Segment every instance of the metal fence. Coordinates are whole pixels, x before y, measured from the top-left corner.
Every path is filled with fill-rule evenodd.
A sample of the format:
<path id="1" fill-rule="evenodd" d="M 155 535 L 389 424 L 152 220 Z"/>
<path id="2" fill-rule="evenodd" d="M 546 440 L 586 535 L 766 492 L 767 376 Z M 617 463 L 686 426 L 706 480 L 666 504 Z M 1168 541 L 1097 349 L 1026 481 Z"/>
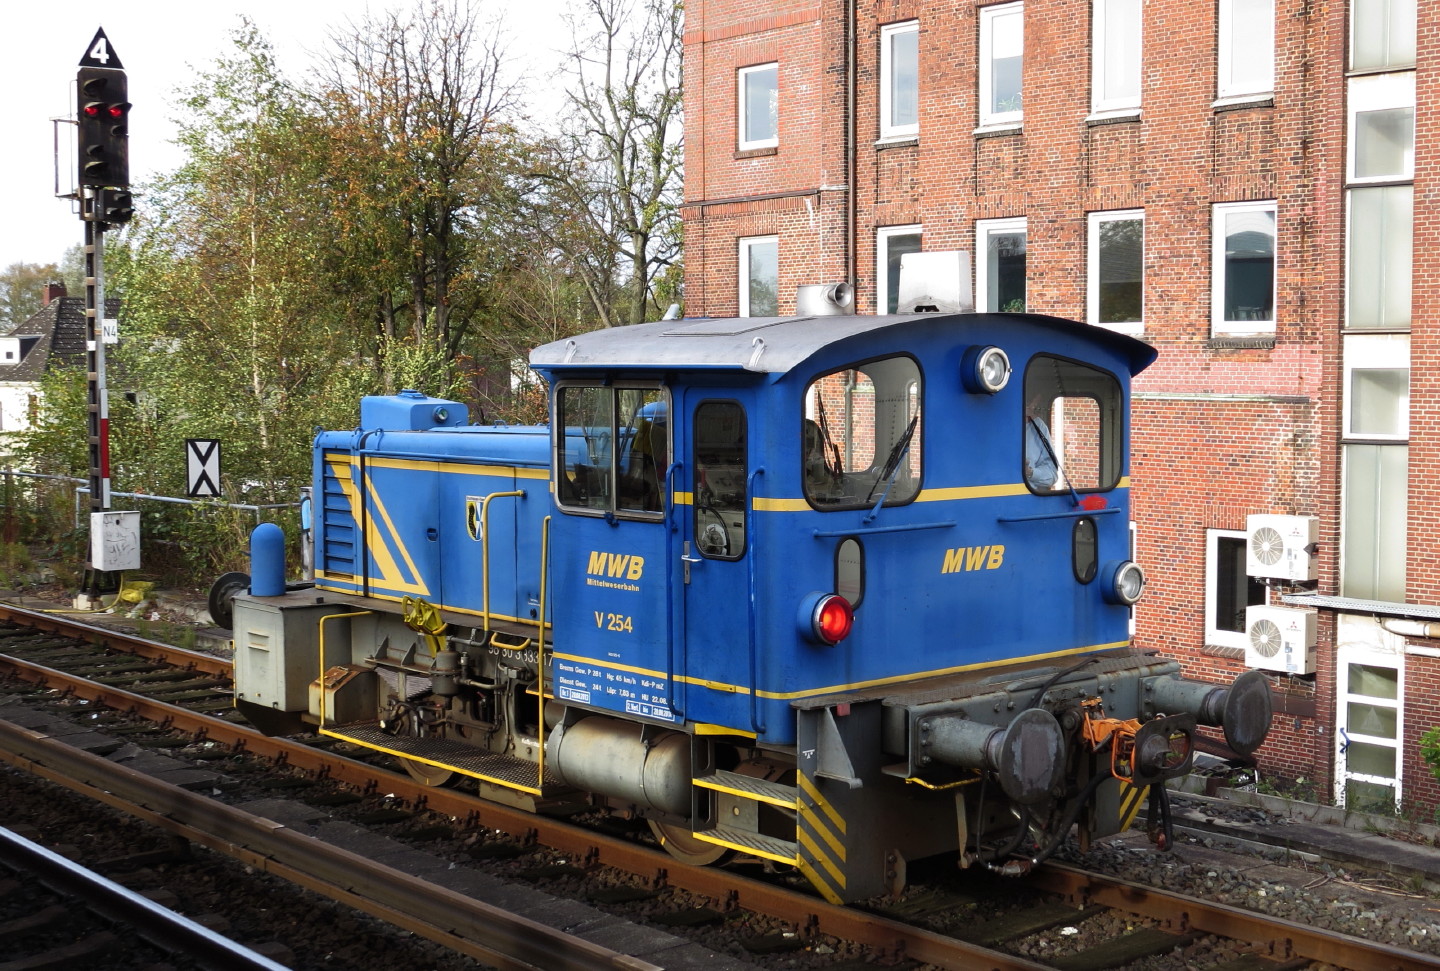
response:
<path id="1" fill-rule="evenodd" d="M 156 495 L 145 493 L 117 492 L 112 490 L 111 498 L 128 498 L 142 501 L 196 507 L 203 509 L 226 509 L 254 513 L 256 525 L 264 521 L 268 512 L 273 519 L 273 510 L 298 509 L 301 502 L 256 505 L 224 502 L 212 499 L 200 500 Z M 88 480 L 74 477 L 35 473 L 6 469 L 0 471 L 0 479 L 3 483 L 1 495 L 5 504 L 13 493 L 12 477 L 71 484 L 73 490 L 73 514 L 72 527 L 79 529 L 84 522 L 81 495 L 89 496 Z"/>
<path id="2" fill-rule="evenodd" d="M 246 568 L 249 532 L 262 522 L 278 522 L 290 536 L 302 538 L 298 501 L 289 503 L 251 504 L 130 492 L 111 492 L 112 505 L 142 513 L 141 552 L 145 572 L 171 582 L 191 585 L 224 572 Z M 13 545 L 44 549 L 44 555 L 62 562 L 85 560 L 89 533 L 89 483 L 86 479 L 12 469 L 0 469 L 0 552 Z M 295 567 L 302 568 L 300 544 L 294 544 Z"/>

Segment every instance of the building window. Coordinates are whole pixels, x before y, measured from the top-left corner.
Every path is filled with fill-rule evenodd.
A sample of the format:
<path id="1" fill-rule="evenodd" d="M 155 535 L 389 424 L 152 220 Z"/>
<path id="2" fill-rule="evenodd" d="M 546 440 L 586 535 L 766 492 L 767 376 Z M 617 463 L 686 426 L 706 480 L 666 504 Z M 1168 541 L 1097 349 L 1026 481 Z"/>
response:
<path id="1" fill-rule="evenodd" d="M 1416 61 L 1417 0 L 1351 0 L 1351 69 L 1355 71 L 1391 69 L 1413 67 Z"/>
<path id="2" fill-rule="evenodd" d="M 880 138 L 900 138 L 917 136 L 919 129 L 918 105 L 919 101 L 919 25 L 916 20 L 905 23 L 883 26 L 881 32 L 880 71 Z"/>
<path id="3" fill-rule="evenodd" d="M 1212 327 L 1214 332 L 1227 334 L 1273 332 L 1275 328 L 1275 269 L 1276 207 L 1274 202 L 1217 204 L 1213 208 L 1212 242 Z"/>
<path id="4" fill-rule="evenodd" d="M 1346 336 L 1344 343 L 1344 434 L 1347 440 L 1406 442 L 1409 436 L 1409 339 L 1407 335 Z"/>
<path id="5" fill-rule="evenodd" d="M 1141 104 L 1142 10 L 1141 0 L 1093 0 L 1092 99 L 1092 111 L 1096 113 L 1127 112 L 1138 110 Z"/>
<path id="6" fill-rule="evenodd" d="M 880 314 L 893 314 L 897 312 L 901 263 L 904 255 L 921 252 L 922 230 L 920 225 L 908 225 L 877 228 L 876 257 L 876 312 Z"/>
<path id="7" fill-rule="evenodd" d="M 983 126 L 1020 124 L 1022 117 L 1023 41 L 1023 3 L 1009 3 L 980 8 L 979 124 Z"/>
<path id="8" fill-rule="evenodd" d="M 1144 250 L 1144 215 L 1142 209 L 1093 213 L 1089 214 L 1087 316 L 1089 322 L 1127 333 L 1137 334 L 1143 332 Z"/>
<path id="9" fill-rule="evenodd" d="M 1272 95 L 1274 87 L 1274 0 L 1220 0 L 1218 20 L 1218 74 L 1217 97 L 1222 100 L 1247 98 Z"/>
<path id="10" fill-rule="evenodd" d="M 1349 179 L 1353 182 L 1412 179 L 1414 174 L 1416 79 L 1413 72 L 1350 79 L 1348 95 L 1349 119 Z"/>
<path id="11" fill-rule="evenodd" d="M 776 316 L 778 312 L 778 237 L 774 236 L 743 238 L 739 240 L 739 316 Z"/>
<path id="12" fill-rule="evenodd" d="M 1246 647 L 1246 606 L 1266 603 L 1266 588 L 1264 582 L 1248 576 L 1246 570 L 1246 535 L 1244 531 L 1216 530 L 1206 531 L 1205 644 L 1216 646 L 1242 648 Z"/>
<path id="13" fill-rule="evenodd" d="M 739 109 L 738 126 L 740 150 L 778 147 L 778 64 L 772 63 L 739 69 L 738 75 L 738 101 Z"/>
<path id="14" fill-rule="evenodd" d="M 1348 237 L 1347 326 L 1354 329 L 1408 329 L 1411 324 L 1411 310 L 1413 230 L 1413 187 L 1409 185 L 1354 188 L 1348 192 Z"/>
<path id="15" fill-rule="evenodd" d="M 1026 220 L 1022 218 L 977 221 L 976 308 L 982 312 L 1024 312 L 1026 308 L 1026 255 L 1027 241 Z"/>
<path id="16" fill-rule="evenodd" d="M 1408 450 L 1410 395 L 1409 335 L 1351 335 L 1344 338 L 1344 477 L 1342 503 L 1341 592 L 1343 596 L 1395 602 L 1405 601 L 1408 518 Z"/>

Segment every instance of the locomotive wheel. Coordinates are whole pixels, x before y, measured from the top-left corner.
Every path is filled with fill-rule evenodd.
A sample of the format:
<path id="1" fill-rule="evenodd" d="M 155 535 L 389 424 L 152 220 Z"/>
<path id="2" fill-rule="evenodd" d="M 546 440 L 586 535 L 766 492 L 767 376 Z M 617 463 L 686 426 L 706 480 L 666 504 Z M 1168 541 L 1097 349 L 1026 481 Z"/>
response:
<path id="1" fill-rule="evenodd" d="M 706 866 L 724 862 L 732 856 L 734 851 L 722 846 L 695 838 L 687 826 L 662 823 L 651 818 L 648 822 L 654 836 L 667 853 L 681 862 L 697 866 Z"/>
<path id="2" fill-rule="evenodd" d="M 423 785 L 431 787 L 441 787 L 450 782 L 455 776 L 455 771 L 427 763 L 401 757 L 399 761 L 411 778 Z"/>

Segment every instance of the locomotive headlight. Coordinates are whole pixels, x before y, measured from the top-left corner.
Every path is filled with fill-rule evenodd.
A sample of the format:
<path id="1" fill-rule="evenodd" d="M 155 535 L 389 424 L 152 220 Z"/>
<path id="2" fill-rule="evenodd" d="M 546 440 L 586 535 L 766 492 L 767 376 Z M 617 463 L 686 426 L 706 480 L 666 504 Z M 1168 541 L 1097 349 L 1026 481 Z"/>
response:
<path id="1" fill-rule="evenodd" d="M 962 360 L 961 373 L 962 383 L 967 390 L 973 393 L 995 394 L 1007 386 L 1011 373 L 1011 365 L 1007 354 L 1000 348 L 993 346 L 973 346 L 967 350 Z"/>
<path id="2" fill-rule="evenodd" d="M 854 614 L 852 606 L 845 598 L 833 593 L 812 593 L 803 599 L 797 620 L 800 635 L 817 644 L 833 646 L 848 637 L 853 627 Z"/>
<path id="3" fill-rule="evenodd" d="M 434 421 L 438 425 L 443 425 L 449 420 L 449 412 L 447 408 L 443 407 L 435 407 L 433 414 Z"/>
<path id="4" fill-rule="evenodd" d="M 1105 571 L 1107 582 L 1102 589 L 1106 600 L 1113 603 L 1132 607 L 1141 597 L 1145 580 L 1143 570 L 1133 561 L 1126 560 L 1107 564 Z"/>

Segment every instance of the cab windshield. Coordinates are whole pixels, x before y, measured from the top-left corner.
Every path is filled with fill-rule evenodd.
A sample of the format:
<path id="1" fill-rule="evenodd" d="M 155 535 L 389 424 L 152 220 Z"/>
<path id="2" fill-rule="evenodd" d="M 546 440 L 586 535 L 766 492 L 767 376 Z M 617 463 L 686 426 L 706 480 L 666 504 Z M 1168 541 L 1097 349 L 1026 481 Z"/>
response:
<path id="1" fill-rule="evenodd" d="M 805 497 L 816 507 L 828 510 L 899 504 L 913 500 L 920 490 L 922 465 L 921 376 L 915 360 L 902 355 L 828 373 L 814 380 L 806 389 L 801 430 L 802 471 Z"/>
<path id="2" fill-rule="evenodd" d="M 671 452 L 667 394 L 660 387 L 569 386 L 558 389 L 556 488 L 561 507 L 657 519 L 664 509 L 665 478 Z"/>

